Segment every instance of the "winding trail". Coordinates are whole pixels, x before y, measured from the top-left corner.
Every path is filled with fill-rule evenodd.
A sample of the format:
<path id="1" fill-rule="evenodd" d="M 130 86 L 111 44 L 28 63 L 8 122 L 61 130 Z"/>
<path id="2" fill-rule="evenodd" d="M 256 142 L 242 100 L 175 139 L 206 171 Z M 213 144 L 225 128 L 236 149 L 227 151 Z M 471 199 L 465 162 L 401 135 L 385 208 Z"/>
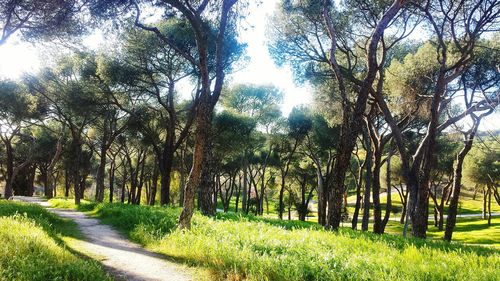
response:
<path id="1" fill-rule="evenodd" d="M 170 280 L 175 281 L 194 280 L 193 276 L 190 275 L 185 268 L 174 263 L 165 260 L 158 254 L 145 250 L 137 244 L 129 241 L 109 226 L 101 224 L 97 219 L 91 218 L 81 212 L 72 210 L 51 208 L 48 202 L 41 198 L 31 197 L 15 197 L 14 200 L 38 204 L 45 207 L 50 211 L 63 218 L 72 219 L 77 224 L 85 239 L 78 242 L 78 245 L 75 250 L 91 257 L 96 257 L 116 280 L 131 280 L 135 281 L 144 280 Z"/>

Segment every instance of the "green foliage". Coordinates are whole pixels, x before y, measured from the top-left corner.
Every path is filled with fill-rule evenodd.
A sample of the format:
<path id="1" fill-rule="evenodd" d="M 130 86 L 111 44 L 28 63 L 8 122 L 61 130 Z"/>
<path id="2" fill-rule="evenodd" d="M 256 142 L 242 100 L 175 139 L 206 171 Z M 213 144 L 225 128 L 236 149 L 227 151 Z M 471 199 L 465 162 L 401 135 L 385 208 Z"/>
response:
<path id="1" fill-rule="evenodd" d="M 469 153 L 465 159 L 464 164 L 464 175 L 467 179 L 469 181 L 475 184 L 487 185 L 492 184 L 498 183 L 500 180 L 500 147 L 496 146 L 494 145 L 489 149 L 478 147 L 474 147 Z"/>
<path id="2" fill-rule="evenodd" d="M 323 82 L 330 73 L 328 69 L 328 58 L 327 51 L 330 47 L 331 41 L 324 25 L 323 8 L 323 2 L 319 1 L 294 1 L 284 0 L 279 2 L 276 12 L 272 20 L 272 27 L 270 30 L 270 38 L 269 51 L 276 64 L 281 66 L 286 64 L 290 66 L 294 74 L 294 78 L 299 82 L 310 81 L 314 83 Z M 340 13 L 332 4 L 330 12 L 335 19 L 334 25 L 338 33 L 344 35 L 351 23 L 348 18 L 349 13 Z"/>
<path id="3" fill-rule="evenodd" d="M 430 42 L 420 47 L 416 52 L 406 55 L 403 61 L 394 60 L 391 64 L 387 71 L 386 80 L 386 87 L 393 103 L 395 112 L 408 112 L 415 108 L 415 106 L 424 105 L 419 112 L 423 115 L 427 106 L 428 99 L 422 98 L 422 96 L 431 94 L 434 89 L 434 84 L 439 67 L 439 65 L 436 61 L 436 48 Z"/>
<path id="4" fill-rule="evenodd" d="M 436 152 L 437 152 L 434 156 L 434 162 L 435 160 L 434 168 L 433 172 L 439 174 L 439 173 L 452 174 L 453 172 L 453 165 L 460 147 L 460 143 L 450 138 L 445 137 L 437 138 Z"/>
<path id="5" fill-rule="evenodd" d="M 337 233 L 322 230 L 319 225 L 303 222 L 289 222 L 230 214 L 218 214 L 216 218 L 211 218 L 195 215 L 191 230 L 183 231 L 174 228 L 179 209 L 113 204 L 95 205 L 94 213 L 105 222 L 117 227 L 135 240 L 144 244 L 158 252 L 190 264 L 206 266 L 213 269 L 222 278 L 234 280 L 412 280 L 495 280 L 500 269 L 500 256 L 498 251 L 477 247 L 468 247 L 463 245 L 404 238 L 390 235 L 378 235 L 342 229 Z"/>
<path id="6" fill-rule="evenodd" d="M 67 235 L 76 236 L 78 232 L 75 225 L 52 214 L 40 206 L 22 203 L 0 201 L 0 240 L 3 244 L 0 248 L 0 280 L 110 280 L 96 262 L 81 259 L 70 252 L 61 245 L 60 235 Z"/>
<path id="7" fill-rule="evenodd" d="M 311 130 L 313 122 L 308 114 L 307 109 L 302 107 L 294 107 L 288 117 L 289 135 L 293 138 L 299 140 L 303 140 L 310 130 Z"/>
<path id="8" fill-rule="evenodd" d="M 213 122 L 213 127 L 215 134 L 215 147 L 220 148 L 223 152 L 236 151 L 249 145 L 250 140 L 250 136 L 256 125 L 254 119 L 235 113 L 228 111 L 224 111 L 215 116 Z"/>
<path id="9" fill-rule="evenodd" d="M 84 4 L 80 1 L 76 0 L 46 1 L 34 0 L 25 0 L 23 1 L 0 1 L 0 24 L 2 27 L 2 33 L 0 36 L 0 45 L 4 43 L 10 36 L 19 31 L 22 36 L 26 39 L 36 39 L 49 38 L 62 35 L 80 35 L 84 30 L 85 25 L 79 23 L 80 18 L 76 16 L 82 9 L 75 7 Z"/>
<path id="10" fill-rule="evenodd" d="M 277 88 L 271 85 L 263 85 L 242 84 L 234 86 L 225 92 L 222 99 L 222 104 L 227 110 L 231 110 L 246 115 L 255 119 L 257 123 L 264 126 L 268 126 L 281 116 L 281 112 L 278 106 L 282 103 L 283 97 L 283 93 Z"/>
<path id="11" fill-rule="evenodd" d="M 37 116 L 36 111 L 37 108 L 36 99 L 26 94 L 25 90 L 21 85 L 9 80 L 0 80 L 0 118 L 6 120 L 3 122 L 13 123 L 21 121 L 27 118 L 32 118 Z"/>

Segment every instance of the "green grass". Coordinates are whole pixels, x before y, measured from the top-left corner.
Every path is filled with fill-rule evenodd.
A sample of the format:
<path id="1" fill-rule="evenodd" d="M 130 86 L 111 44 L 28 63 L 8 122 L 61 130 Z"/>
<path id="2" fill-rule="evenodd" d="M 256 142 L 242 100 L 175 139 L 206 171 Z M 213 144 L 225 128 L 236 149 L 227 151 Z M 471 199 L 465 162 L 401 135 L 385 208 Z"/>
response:
<path id="1" fill-rule="evenodd" d="M 98 263 L 81 257 L 70 252 L 64 245 L 63 239 L 67 237 L 79 238 L 80 236 L 75 224 L 70 221 L 64 220 L 54 215 L 37 205 L 0 200 L 0 240 L 2 244 L 0 248 L 0 280 L 111 280 L 103 271 Z"/>
<path id="2" fill-rule="evenodd" d="M 480 218 L 458 218 L 452 237 L 453 241 L 471 244 L 485 245 L 500 249 L 500 217 L 493 217 L 491 221 L 491 226 L 487 226 L 487 221 Z M 433 225 L 433 221 L 429 221 L 427 235 L 429 238 L 438 240 L 443 238 L 444 231 L 439 231 L 438 228 Z M 403 225 L 395 221 L 389 221 L 386 227 L 386 233 L 401 235 L 403 231 Z"/>
<path id="3" fill-rule="evenodd" d="M 491 245 L 500 249 L 500 217 L 492 217 L 490 226 L 488 226 L 487 221 L 480 218 L 459 218 L 453 234 L 453 240 L 471 244 L 486 244 Z M 438 231 L 436 227 L 429 227 L 428 233 L 429 237 L 440 238 L 444 236 L 444 231 Z"/>
<path id="4" fill-rule="evenodd" d="M 342 229 L 336 233 L 323 230 L 315 224 L 293 221 L 289 222 L 230 214 L 220 214 L 215 218 L 209 218 L 194 214 L 192 229 L 188 231 L 176 230 L 176 224 L 180 209 L 114 204 L 84 204 L 78 208 L 89 210 L 104 222 L 112 225 L 128 235 L 132 239 L 151 249 L 175 260 L 190 264 L 211 268 L 218 279 L 235 280 L 499 280 L 498 275 L 500 268 L 500 252 L 494 249 L 466 246 L 461 244 L 408 239 L 393 235 L 377 235 Z M 51 200 L 52 204 L 58 207 L 69 206 L 61 200 Z"/>

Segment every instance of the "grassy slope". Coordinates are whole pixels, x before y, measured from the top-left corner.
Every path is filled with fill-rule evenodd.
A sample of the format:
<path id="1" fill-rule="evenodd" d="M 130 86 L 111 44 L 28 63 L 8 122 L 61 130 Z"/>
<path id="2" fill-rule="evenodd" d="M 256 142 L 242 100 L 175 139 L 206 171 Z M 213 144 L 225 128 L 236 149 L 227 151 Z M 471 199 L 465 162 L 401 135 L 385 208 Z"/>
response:
<path id="1" fill-rule="evenodd" d="M 500 269 L 500 251 L 485 248 L 410 239 L 406 240 L 400 237 L 391 235 L 376 235 L 343 229 L 338 233 L 324 231 L 314 224 L 298 222 L 285 222 L 269 219 L 221 214 L 215 219 L 195 215 L 192 229 L 188 231 L 175 230 L 179 209 L 113 204 L 84 204 L 79 209 L 90 210 L 104 222 L 112 225 L 124 232 L 134 240 L 173 259 L 191 264 L 210 267 L 220 279 L 237 280 L 430 280 L 497 280 Z M 52 200 L 51 203 L 58 207 L 76 207 L 64 200 Z"/>
<path id="2" fill-rule="evenodd" d="M 0 200 L 0 240 L 2 244 L 0 248 L 0 280 L 110 280 L 95 261 L 85 260 L 73 254 L 65 248 L 63 240 L 70 238 L 80 238 L 80 235 L 74 223 L 60 218 L 54 215 L 37 205 Z"/>

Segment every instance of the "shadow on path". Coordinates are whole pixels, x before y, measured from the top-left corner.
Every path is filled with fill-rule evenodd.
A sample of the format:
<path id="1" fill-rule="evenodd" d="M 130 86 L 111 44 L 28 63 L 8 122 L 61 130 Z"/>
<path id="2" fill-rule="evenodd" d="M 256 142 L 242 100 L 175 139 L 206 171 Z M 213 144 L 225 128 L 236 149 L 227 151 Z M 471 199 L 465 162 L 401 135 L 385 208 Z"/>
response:
<path id="1" fill-rule="evenodd" d="M 145 250 L 137 244 L 131 242 L 109 226 L 101 224 L 97 219 L 91 218 L 81 212 L 71 210 L 50 208 L 48 202 L 42 198 L 28 197 L 15 197 L 15 200 L 39 204 L 45 207 L 50 211 L 63 218 L 71 219 L 77 224 L 85 239 L 79 242 L 78 250 L 89 256 L 98 256 L 101 262 L 117 280 L 171 280 L 173 281 L 194 280 L 182 267 L 163 259 L 161 255 Z"/>

